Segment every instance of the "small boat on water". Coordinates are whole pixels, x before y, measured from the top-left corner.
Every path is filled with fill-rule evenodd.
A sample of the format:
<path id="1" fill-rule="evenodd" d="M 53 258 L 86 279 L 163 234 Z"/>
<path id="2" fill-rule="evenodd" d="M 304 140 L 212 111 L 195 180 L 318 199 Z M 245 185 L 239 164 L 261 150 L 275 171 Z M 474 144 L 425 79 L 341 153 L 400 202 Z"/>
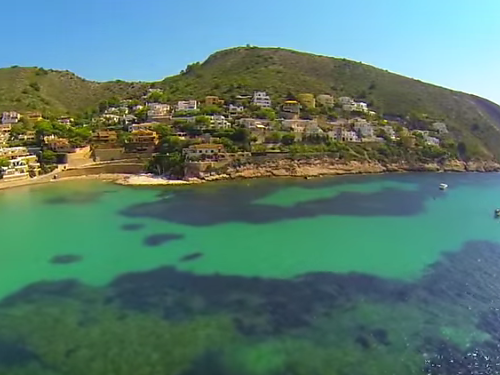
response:
<path id="1" fill-rule="evenodd" d="M 441 190 L 445 190 L 449 187 L 448 186 L 447 184 L 442 183 L 439 185 L 439 189 Z"/>
<path id="2" fill-rule="evenodd" d="M 495 218 L 499 218 L 500 216 L 500 209 L 495 209 L 494 214 Z"/>

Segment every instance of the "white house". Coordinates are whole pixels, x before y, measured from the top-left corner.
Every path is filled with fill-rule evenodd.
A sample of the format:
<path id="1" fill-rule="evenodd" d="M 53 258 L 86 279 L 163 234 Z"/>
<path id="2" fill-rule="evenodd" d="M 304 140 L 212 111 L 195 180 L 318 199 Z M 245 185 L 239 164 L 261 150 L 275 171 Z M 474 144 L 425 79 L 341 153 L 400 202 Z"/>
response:
<path id="1" fill-rule="evenodd" d="M 147 116 L 149 121 L 158 121 L 168 119 L 170 118 L 170 105 L 161 103 L 149 103 L 147 104 L 148 108 Z"/>
<path id="2" fill-rule="evenodd" d="M 349 105 L 354 103 L 353 99 L 349 97 L 340 97 L 338 100 L 338 101 L 342 106 L 345 105 Z"/>
<path id="3" fill-rule="evenodd" d="M 38 174 L 39 168 L 40 166 L 35 155 L 30 155 L 26 147 L 13 147 L 9 148 L 0 148 L 0 157 L 7 158 L 9 161 L 9 167 L 0 167 L 0 173 L 4 180 L 27 178 L 29 177 L 29 173 L 31 170 L 34 174 Z"/>
<path id="4" fill-rule="evenodd" d="M 228 110 L 229 114 L 234 115 L 244 112 L 244 107 L 242 106 L 230 104 L 228 108 Z"/>
<path id="5" fill-rule="evenodd" d="M 226 120 L 225 116 L 221 115 L 212 115 L 214 116 L 209 116 L 211 121 L 211 125 L 219 129 L 227 129 L 231 127 L 231 124 Z"/>
<path id="6" fill-rule="evenodd" d="M 270 98 L 268 94 L 266 92 L 262 91 L 256 91 L 253 96 L 252 101 L 253 104 L 264 108 L 270 108 L 272 103 Z"/>
<path id="7" fill-rule="evenodd" d="M 183 154 L 189 159 L 193 159 L 204 156 L 207 157 L 215 157 L 224 152 L 224 147 L 220 144 L 196 144 L 198 145 L 193 145 L 183 149 Z"/>
<path id="8" fill-rule="evenodd" d="M 359 119 L 361 120 L 357 120 L 354 124 L 354 129 L 362 139 L 370 139 L 374 137 L 375 136 L 373 126 L 365 120 L 363 119 Z"/>
<path id="9" fill-rule="evenodd" d="M 180 101 L 178 102 L 176 107 L 177 111 L 193 111 L 198 109 L 198 102 L 195 100 L 183 100 L 185 101 Z"/>
<path id="10" fill-rule="evenodd" d="M 332 95 L 323 94 L 317 96 L 316 101 L 320 104 L 326 107 L 333 107 L 334 105 L 334 99 Z"/>
<path id="11" fill-rule="evenodd" d="M 22 116 L 18 113 L 14 111 L 9 111 L 11 112 L 3 112 L 2 117 L 2 124 L 7 125 L 15 124 L 18 123 L 21 117 Z"/>
<path id="12" fill-rule="evenodd" d="M 128 127 L 128 131 L 130 132 L 143 131 L 150 131 L 154 129 L 158 124 L 156 123 L 148 122 L 150 123 L 133 124 Z"/>
<path id="13" fill-rule="evenodd" d="M 346 130 L 345 128 L 339 127 L 327 133 L 328 136 L 333 139 L 342 142 L 359 142 L 360 140 L 356 132 L 354 131 Z"/>
<path id="14" fill-rule="evenodd" d="M 264 120 L 251 118 L 245 118 L 238 120 L 238 123 L 248 129 L 264 129 L 269 127 L 270 123 L 268 120 Z"/>
<path id="15" fill-rule="evenodd" d="M 392 126 L 388 125 L 384 126 L 382 128 L 388 137 L 389 137 L 394 140 L 395 138 L 396 140 L 396 134 Z"/>
<path id="16" fill-rule="evenodd" d="M 354 105 L 355 111 L 362 112 L 368 112 L 368 105 L 366 103 L 362 102 L 355 102 Z"/>

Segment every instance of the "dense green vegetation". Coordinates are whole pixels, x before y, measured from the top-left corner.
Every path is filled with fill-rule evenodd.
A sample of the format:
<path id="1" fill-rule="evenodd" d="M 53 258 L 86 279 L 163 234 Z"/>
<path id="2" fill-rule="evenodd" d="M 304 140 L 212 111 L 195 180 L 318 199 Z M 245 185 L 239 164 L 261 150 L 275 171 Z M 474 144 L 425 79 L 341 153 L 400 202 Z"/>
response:
<path id="1" fill-rule="evenodd" d="M 119 81 L 101 83 L 85 80 L 68 71 L 47 70 L 40 68 L 32 68 L 13 67 L 0 69 L 0 111 L 16 110 L 21 111 L 40 111 L 46 114 L 62 115 L 67 113 L 78 114 L 91 109 L 97 108 L 99 102 L 116 97 L 120 98 L 140 96 L 146 90 L 147 84 L 139 83 L 130 83 Z"/>
<path id="2" fill-rule="evenodd" d="M 130 83 L 119 81 L 100 83 L 85 80 L 69 72 L 15 67 L 0 69 L 0 110 L 39 110 L 45 113 L 82 115 L 106 106 L 107 102 L 123 98 L 138 99 L 151 87 L 161 88 L 165 92 L 149 94 L 151 100 L 165 102 L 191 98 L 201 100 L 207 95 L 218 95 L 230 102 L 239 94 L 251 94 L 253 90 L 267 90 L 277 104 L 285 98 L 294 98 L 298 93 L 331 94 L 336 97 L 349 96 L 366 102 L 378 113 L 405 121 L 411 126 L 418 127 L 422 120 L 428 118 L 445 121 L 457 143 L 469 157 L 500 157 L 500 107 L 490 101 L 471 95 L 446 89 L 353 61 L 309 54 L 276 48 L 241 47 L 218 52 L 211 56 L 203 63 L 191 64 L 179 74 L 154 83 Z M 257 117 L 274 119 L 275 113 L 255 110 Z M 199 115 L 217 113 L 219 108 L 203 108 Z M 337 114 L 324 112 L 334 119 Z M 302 113 L 306 117 L 315 113 Z"/>

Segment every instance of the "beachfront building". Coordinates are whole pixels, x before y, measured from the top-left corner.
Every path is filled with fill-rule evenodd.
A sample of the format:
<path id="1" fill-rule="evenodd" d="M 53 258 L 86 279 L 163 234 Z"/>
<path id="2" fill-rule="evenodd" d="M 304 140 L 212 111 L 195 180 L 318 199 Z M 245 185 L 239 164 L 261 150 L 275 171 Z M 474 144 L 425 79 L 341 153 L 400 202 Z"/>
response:
<path id="1" fill-rule="evenodd" d="M 182 101 L 178 101 L 176 108 L 177 111 L 194 111 L 198 109 L 198 102 L 195 100 L 186 100 Z"/>
<path id="2" fill-rule="evenodd" d="M 105 130 L 101 130 L 96 132 L 92 135 L 92 141 L 96 143 L 115 143 L 117 140 L 117 135 L 116 131 Z"/>
<path id="3" fill-rule="evenodd" d="M 255 105 L 264 108 L 270 108 L 272 104 L 270 96 L 264 91 L 255 91 L 253 95 L 252 102 Z"/>
<path id="4" fill-rule="evenodd" d="M 158 143 L 158 135 L 155 131 L 147 130 L 138 130 L 131 133 L 129 142 L 127 142 L 126 147 L 127 152 L 143 153 L 153 153 Z"/>
<path id="5" fill-rule="evenodd" d="M 183 153 L 187 159 L 208 158 L 219 158 L 224 152 L 223 145 L 219 144 L 198 144 L 196 145 L 192 145 L 187 148 L 183 148 Z"/>
<path id="6" fill-rule="evenodd" d="M 26 147 L 12 147 L 8 148 L 0 148 L 0 157 L 8 160 L 10 166 L 0 167 L 0 174 L 3 180 L 23 179 L 38 175 L 40 167 L 36 156 L 29 153 Z"/>
<path id="7" fill-rule="evenodd" d="M 332 95 L 322 94 L 323 95 L 318 95 L 316 99 L 316 102 L 326 107 L 330 108 L 334 106 L 334 99 Z"/>
<path id="8" fill-rule="evenodd" d="M 56 138 L 48 138 L 45 142 L 47 148 L 55 152 L 60 153 L 71 153 L 75 151 L 75 149 L 70 143 L 68 139 L 55 137 Z"/>
<path id="9" fill-rule="evenodd" d="M 3 125 L 10 125 L 18 123 L 21 118 L 21 115 L 18 113 L 14 111 L 11 111 L 7 112 L 3 112 L 2 117 L 2 121 L 1 121 Z"/>

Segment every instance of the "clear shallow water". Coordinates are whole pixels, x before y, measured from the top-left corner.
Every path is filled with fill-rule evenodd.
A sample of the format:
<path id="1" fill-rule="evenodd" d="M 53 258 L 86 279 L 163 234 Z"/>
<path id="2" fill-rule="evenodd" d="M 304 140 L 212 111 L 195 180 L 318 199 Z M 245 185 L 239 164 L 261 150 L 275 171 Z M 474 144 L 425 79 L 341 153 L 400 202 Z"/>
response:
<path id="1" fill-rule="evenodd" d="M 130 188 L 95 182 L 70 182 L 0 192 L 1 243 L 0 370 L 20 374 L 199 374 L 420 374 L 497 373 L 497 345 L 500 332 L 499 318 L 500 222 L 493 219 L 493 210 L 500 205 L 500 175 L 471 174 L 419 174 L 415 175 L 355 176 L 310 180 L 262 180 L 224 183 L 186 188 Z M 440 182 L 447 182 L 451 188 L 444 193 L 437 189 Z"/>

